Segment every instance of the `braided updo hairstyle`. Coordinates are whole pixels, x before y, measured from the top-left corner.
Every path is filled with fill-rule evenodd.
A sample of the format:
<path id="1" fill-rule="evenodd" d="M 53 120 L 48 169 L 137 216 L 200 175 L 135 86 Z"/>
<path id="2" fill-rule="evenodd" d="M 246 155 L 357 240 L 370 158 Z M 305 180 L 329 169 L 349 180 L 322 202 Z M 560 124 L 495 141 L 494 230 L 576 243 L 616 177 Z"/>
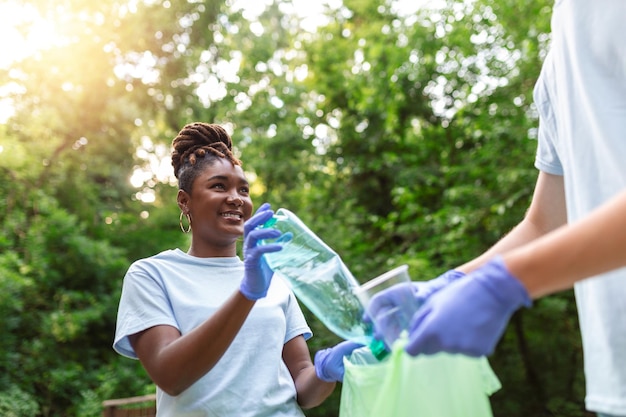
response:
<path id="1" fill-rule="evenodd" d="M 242 165 L 241 161 L 235 157 L 232 151 L 232 139 L 225 129 L 219 125 L 200 122 L 196 122 L 184 126 L 172 142 L 173 149 L 172 154 L 172 165 L 180 188 L 190 194 L 194 179 L 203 171 L 206 166 L 214 163 L 217 158 L 226 158 L 234 165 Z"/>

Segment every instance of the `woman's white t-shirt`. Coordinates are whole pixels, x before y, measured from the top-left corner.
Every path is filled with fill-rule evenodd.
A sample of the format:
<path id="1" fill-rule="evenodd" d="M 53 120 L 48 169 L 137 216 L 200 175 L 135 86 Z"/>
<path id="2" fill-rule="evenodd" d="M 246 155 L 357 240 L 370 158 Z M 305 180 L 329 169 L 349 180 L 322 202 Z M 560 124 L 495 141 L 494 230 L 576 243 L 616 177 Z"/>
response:
<path id="1" fill-rule="evenodd" d="M 212 417 L 279 416 L 300 417 L 304 415 L 297 403 L 294 382 L 282 358 L 283 344 L 300 334 L 308 339 L 312 335 L 295 297 L 284 281 L 276 275 L 272 281 L 267 296 L 257 301 L 235 339 L 215 367 L 180 395 L 173 397 L 157 388 L 157 415 L 171 417 Z M 238 257 L 222 258 L 196 258 L 177 249 L 165 251 L 152 257 L 136 261 L 128 270 L 124 280 L 113 347 L 119 354 L 132 358 L 137 358 L 128 340 L 128 336 L 157 325 L 168 325 L 178 328 L 183 335 L 195 328 L 212 315 L 239 287 L 244 271 L 242 262 Z"/>

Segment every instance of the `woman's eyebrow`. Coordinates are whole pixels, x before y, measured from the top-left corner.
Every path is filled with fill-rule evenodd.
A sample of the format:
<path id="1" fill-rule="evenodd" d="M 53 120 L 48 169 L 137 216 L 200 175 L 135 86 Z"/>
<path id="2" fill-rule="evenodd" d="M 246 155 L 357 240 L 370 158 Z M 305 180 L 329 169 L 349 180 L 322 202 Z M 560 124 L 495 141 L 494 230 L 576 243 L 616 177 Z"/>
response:
<path id="1" fill-rule="evenodd" d="M 218 180 L 227 181 L 231 178 L 229 176 L 223 175 L 218 175 L 220 174 L 207 178 L 207 181 Z M 249 185 L 249 181 L 247 179 L 243 178 L 238 178 L 238 180 L 239 182 L 244 184 Z"/>
<path id="2" fill-rule="evenodd" d="M 224 175 L 215 175 L 206 179 L 208 180 L 206 181 L 217 180 L 228 180 L 228 177 Z"/>

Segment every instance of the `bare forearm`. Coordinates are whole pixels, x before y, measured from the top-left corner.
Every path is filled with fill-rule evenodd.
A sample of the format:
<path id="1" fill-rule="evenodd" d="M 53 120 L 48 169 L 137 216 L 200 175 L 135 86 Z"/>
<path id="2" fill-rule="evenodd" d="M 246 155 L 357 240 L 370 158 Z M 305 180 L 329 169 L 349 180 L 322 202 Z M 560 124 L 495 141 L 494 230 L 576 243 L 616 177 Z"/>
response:
<path id="1" fill-rule="evenodd" d="M 524 246 L 512 251 L 504 256 L 504 260 L 513 275 L 519 278 L 527 288 L 531 296 L 535 298 L 569 288 L 577 281 L 621 267 L 626 266 L 626 192 L 624 192 L 582 220 L 562 228 L 541 238 L 531 245 Z"/>
<path id="2" fill-rule="evenodd" d="M 567 221 L 564 186 L 563 180 L 561 176 L 540 172 L 537 181 L 531 204 L 523 220 L 508 234 L 482 255 L 458 268 L 462 272 L 468 273 L 478 268 L 496 255 L 500 255 L 522 246 L 564 225 Z"/>
<path id="3" fill-rule="evenodd" d="M 299 373 L 298 377 L 294 380 L 296 387 L 298 404 L 304 409 L 315 407 L 321 404 L 333 391 L 337 384 L 333 382 L 325 382 L 320 380 L 316 375 L 314 366 L 310 366 Z"/>
<path id="4" fill-rule="evenodd" d="M 212 369 L 226 351 L 241 328 L 255 302 L 246 299 L 241 293 L 236 291 L 214 315 L 192 331 L 182 336 L 177 337 L 159 347 L 147 346 L 147 349 L 153 349 L 150 354 L 141 355 L 142 347 L 151 343 L 150 334 L 146 334 L 135 348 L 144 366 L 155 383 L 170 395 L 177 395 L 194 383 Z"/>
<path id="5" fill-rule="evenodd" d="M 540 237 L 543 233 L 530 221 L 526 218 L 509 233 L 484 253 L 478 257 L 456 268 L 458 270 L 467 274 L 478 268 L 497 255 L 503 254 L 528 243 Z"/>

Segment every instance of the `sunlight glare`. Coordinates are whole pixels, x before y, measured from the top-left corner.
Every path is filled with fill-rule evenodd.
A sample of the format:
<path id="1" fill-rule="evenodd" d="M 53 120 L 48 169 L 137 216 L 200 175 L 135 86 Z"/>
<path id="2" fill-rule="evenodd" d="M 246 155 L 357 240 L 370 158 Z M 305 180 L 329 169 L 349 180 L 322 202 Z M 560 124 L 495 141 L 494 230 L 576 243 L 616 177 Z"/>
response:
<path id="1" fill-rule="evenodd" d="M 49 48 L 59 43 L 60 39 L 54 23 L 41 16 L 33 5 L 17 1 L 9 0 L 0 2 L 0 40 L 0 69 L 10 69 L 11 65 L 33 55 L 39 51 Z M 13 86 L 5 84 L 0 94 L 0 124 L 4 124 L 14 113 L 12 100 L 6 98 L 6 94 Z"/>
<path id="2" fill-rule="evenodd" d="M 54 23 L 43 18 L 32 5 L 14 1 L 5 1 L 0 3 L 0 39 L 2 39 L 2 43 L 0 43 L 0 68 L 8 68 L 11 63 L 22 59 L 38 51 L 52 46 L 58 41 L 55 28 Z M 23 25 L 30 29 L 25 33 L 20 32 L 17 28 Z"/>

